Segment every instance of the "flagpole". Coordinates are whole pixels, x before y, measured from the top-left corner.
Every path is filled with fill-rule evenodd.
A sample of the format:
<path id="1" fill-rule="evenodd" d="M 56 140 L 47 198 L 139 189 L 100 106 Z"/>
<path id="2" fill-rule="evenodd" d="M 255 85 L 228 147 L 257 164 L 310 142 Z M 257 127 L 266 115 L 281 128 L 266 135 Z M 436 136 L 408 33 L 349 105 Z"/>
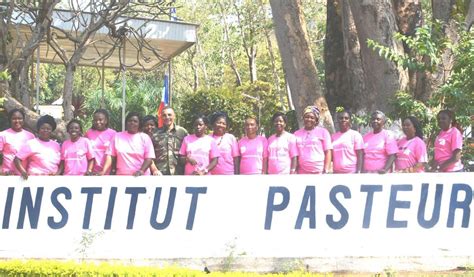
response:
<path id="1" fill-rule="evenodd" d="M 172 86 L 173 86 L 172 67 L 172 60 L 170 59 L 168 63 L 168 88 L 169 92 L 168 97 L 168 104 L 171 108 L 172 104 L 172 99 L 173 91 Z M 175 7 L 171 7 L 169 11 L 169 19 L 172 21 L 177 21 L 176 14 L 176 9 Z M 175 0 L 171 3 L 174 5 Z"/>
<path id="2" fill-rule="evenodd" d="M 172 63 L 170 58 L 170 61 L 168 63 L 168 83 L 169 97 L 168 101 L 170 102 L 168 104 L 171 108 L 172 104 L 172 91 L 173 93 L 172 86 L 173 82 L 172 81 Z"/>

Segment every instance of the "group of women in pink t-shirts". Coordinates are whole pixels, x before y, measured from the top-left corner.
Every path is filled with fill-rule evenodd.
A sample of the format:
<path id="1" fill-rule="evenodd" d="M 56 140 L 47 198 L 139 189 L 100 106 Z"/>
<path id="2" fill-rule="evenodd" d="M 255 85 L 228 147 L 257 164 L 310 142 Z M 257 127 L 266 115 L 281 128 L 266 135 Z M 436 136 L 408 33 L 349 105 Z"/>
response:
<path id="1" fill-rule="evenodd" d="M 256 118 L 250 117 L 245 120 L 244 127 L 245 135 L 238 141 L 233 134 L 227 133 L 230 122 L 226 112 L 218 112 L 209 117 L 197 114 L 193 122 L 193 134 L 186 136 L 182 142 L 179 154 L 181 161 L 185 166 L 185 175 L 315 174 L 330 173 L 371 173 L 436 171 L 443 172 L 455 172 L 464 170 L 461 163 L 462 137 L 461 132 L 457 129 L 454 114 L 448 110 L 440 111 L 437 117 L 440 131 L 434 143 L 434 156 L 429 168 L 426 146 L 419 121 L 414 117 L 410 116 L 404 119 L 402 126 L 404 136 L 397 141 L 392 132 L 384 129 L 385 115 L 379 111 L 372 113 L 371 118 L 372 131 L 363 136 L 351 128 L 351 114 L 346 111 L 337 113 L 338 132 L 332 135 L 324 128 L 319 126 L 320 111 L 316 106 L 308 106 L 303 113 L 304 126 L 292 134 L 286 131 L 287 119 L 285 113 L 277 113 L 273 115 L 274 134 L 267 138 L 259 134 L 259 126 Z M 84 134 L 79 120 L 71 120 L 67 125 L 69 139 L 60 144 L 51 138 L 57 122 L 50 115 L 42 116 L 37 123 L 37 136 L 23 129 L 25 116 L 22 110 L 16 109 L 9 112 L 10 129 L 0 132 L 0 152 L 3 156 L 1 173 L 5 175 L 20 175 L 26 179 L 30 175 L 106 175 L 110 174 L 139 176 L 144 175 L 159 175 L 154 164 L 155 152 L 150 136 L 153 126 L 143 121 L 140 114 L 131 111 L 126 118 L 126 131 L 117 132 L 108 127 L 109 117 L 107 110 L 100 109 L 94 112 L 92 128 Z M 212 127 L 212 132 L 208 135 L 208 127 Z"/>
<path id="2" fill-rule="evenodd" d="M 182 143 L 180 154 L 186 166 L 185 174 L 189 175 L 278 174 L 360 173 L 415 172 L 433 171 L 452 172 L 464 170 L 461 163 L 462 136 L 456 125 L 454 114 L 448 110 L 440 111 L 437 118 L 441 130 L 434 144 L 434 158 L 429 169 L 427 152 L 421 126 L 418 120 L 412 116 L 405 118 L 402 125 L 404 136 L 397 141 L 392 131 L 384 129 L 386 118 L 382 112 L 376 110 L 371 116 L 372 131 L 363 136 L 351 128 L 351 115 L 348 111 L 338 112 L 337 119 L 339 131 L 332 135 L 324 128 L 319 126 L 320 111 L 316 106 L 309 106 L 303 112 L 304 126 L 292 134 L 286 131 L 287 119 L 285 113 L 277 113 L 273 115 L 274 134 L 267 139 L 259 134 L 258 121 L 253 117 L 247 118 L 244 125 L 245 136 L 238 140 L 226 131 L 230 121 L 225 112 L 215 113 L 209 118 L 201 114 L 194 119 L 194 134 L 187 136 Z M 212 126 L 212 133 L 207 135 L 207 127 Z"/>

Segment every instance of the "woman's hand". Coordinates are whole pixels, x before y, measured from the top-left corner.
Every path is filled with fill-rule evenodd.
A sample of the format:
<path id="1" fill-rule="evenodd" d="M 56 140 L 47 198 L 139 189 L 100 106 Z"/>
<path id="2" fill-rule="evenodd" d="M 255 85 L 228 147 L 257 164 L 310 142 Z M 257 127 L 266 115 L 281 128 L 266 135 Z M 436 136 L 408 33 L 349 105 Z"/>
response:
<path id="1" fill-rule="evenodd" d="M 196 166 L 197 162 L 194 158 L 187 156 L 186 159 L 187 162 L 194 166 L 195 164 Z"/>
<path id="2" fill-rule="evenodd" d="M 388 172 L 388 170 L 384 168 L 385 169 L 381 169 L 377 171 L 379 174 L 384 174 Z"/>
<path id="3" fill-rule="evenodd" d="M 162 176 L 163 174 L 158 170 L 152 170 L 152 175 L 155 176 Z"/>
<path id="4" fill-rule="evenodd" d="M 21 171 L 23 172 L 20 172 L 22 179 L 27 180 L 28 178 L 28 173 L 25 171 Z"/>
<path id="5" fill-rule="evenodd" d="M 133 175 L 135 177 L 141 176 L 145 173 L 141 170 L 136 171 Z"/>

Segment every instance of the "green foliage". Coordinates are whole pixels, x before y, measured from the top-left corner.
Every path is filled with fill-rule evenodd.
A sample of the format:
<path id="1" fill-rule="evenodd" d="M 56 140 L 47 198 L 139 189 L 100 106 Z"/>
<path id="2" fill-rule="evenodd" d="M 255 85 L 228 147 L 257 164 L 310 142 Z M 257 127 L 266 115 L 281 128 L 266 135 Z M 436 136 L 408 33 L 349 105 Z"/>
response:
<path id="1" fill-rule="evenodd" d="M 236 89 L 236 92 L 243 95 L 243 101 L 252 108 L 252 114 L 257 117 L 260 123 L 260 127 L 264 134 L 270 135 L 273 129 L 273 123 L 271 122 L 271 118 L 273 115 L 275 113 L 282 110 L 281 104 L 278 97 L 273 90 L 273 86 L 269 83 L 257 81 L 253 83 L 246 83 Z"/>
<path id="2" fill-rule="evenodd" d="M 11 80 L 11 76 L 9 72 L 7 71 L 9 70 L 2 70 L 4 71 L 0 71 L 0 81 L 9 81 Z"/>
<path id="3" fill-rule="evenodd" d="M 203 114 L 208 116 L 217 111 L 223 111 L 227 113 L 231 121 L 229 128 L 229 132 L 233 134 L 237 137 L 241 137 L 242 133 L 242 127 L 245 120 L 249 115 L 252 115 L 251 107 L 245 103 L 242 95 L 238 94 L 233 90 L 225 88 L 214 88 L 216 89 L 202 90 L 195 93 L 190 93 L 184 96 L 181 103 L 181 124 L 188 130 L 192 132 L 193 128 L 193 119 L 198 114 Z"/>
<path id="4" fill-rule="evenodd" d="M 102 263 L 98 264 L 88 263 L 77 263 L 73 261 L 63 262 L 48 260 L 30 260 L 26 261 L 14 260 L 9 260 L 5 261 L 0 261 L 0 276 L 34 276 L 38 277 L 49 276 L 137 276 L 178 276 L 201 277 L 216 276 L 214 277 L 225 276 L 233 277 L 272 276 L 284 276 L 281 274 L 263 274 L 248 272 L 212 272 L 209 274 L 202 271 L 187 269 L 174 266 L 163 267 L 165 268 L 138 266 L 129 266 L 118 264 Z M 302 271 L 294 271 L 292 272 L 287 272 L 283 275 L 289 277 L 314 276 L 328 276 L 328 274 L 319 274 Z"/>
<path id="5" fill-rule="evenodd" d="M 471 124 L 470 116 L 474 115 L 474 33 L 470 32 L 462 31 L 460 33 L 460 39 L 457 46 L 453 48 L 453 50 L 455 61 L 450 79 L 445 83 L 437 93 L 435 93 L 430 101 L 430 105 L 433 106 L 439 105 L 441 107 L 446 107 L 452 109 L 456 112 L 456 117 L 458 121 L 462 126 L 466 127 Z"/>
<path id="6" fill-rule="evenodd" d="M 245 83 L 241 86 L 236 88 L 218 88 L 207 90 L 203 90 L 196 93 L 189 93 L 183 96 L 180 105 L 180 124 L 190 131 L 193 130 L 192 125 L 194 116 L 200 113 L 202 114 L 209 115 L 217 111 L 223 111 L 227 113 L 231 120 L 231 124 L 228 131 L 238 137 L 243 136 L 243 125 L 246 118 L 250 116 L 256 117 L 260 122 L 261 131 L 267 135 L 271 134 L 273 129 L 273 124 L 271 121 L 272 114 L 282 110 L 281 104 L 278 99 L 279 99 L 273 90 L 273 86 L 265 82 L 257 81 L 253 83 Z"/>
<path id="7" fill-rule="evenodd" d="M 367 45 L 373 50 L 378 52 L 379 56 L 384 58 L 393 62 L 398 66 L 401 66 L 405 69 L 434 72 L 441 59 L 441 54 L 448 45 L 448 42 L 445 37 L 440 36 L 441 32 L 441 23 L 437 21 L 430 24 L 426 24 L 416 29 L 414 36 L 409 36 L 398 33 L 394 33 L 394 38 L 402 42 L 412 50 L 411 54 L 400 53 L 389 47 L 383 45 L 373 40 L 369 39 L 367 41 Z"/>
<path id="8" fill-rule="evenodd" d="M 162 81 L 151 74 L 136 76 L 127 76 L 126 89 L 126 113 L 132 111 L 141 113 L 143 116 L 148 114 L 155 115 L 158 107 L 161 101 L 162 85 Z M 84 128 L 90 127 L 93 111 L 99 108 L 104 108 L 108 110 L 110 114 L 110 127 L 121 131 L 122 109 L 122 79 L 116 81 L 112 84 L 112 88 L 106 88 L 104 92 L 100 89 L 93 90 L 86 95 L 85 99 L 86 113 L 88 116 L 82 119 Z"/>
<path id="9" fill-rule="evenodd" d="M 146 267 L 130 266 L 126 266 L 118 264 L 115 265 L 106 263 L 95 264 L 89 263 L 76 263 L 72 261 L 66 262 L 33 260 L 27 261 L 11 260 L 13 261 L 0 261 L 0 275 L 17 276 L 164 276 L 201 276 L 202 274 L 198 271 L 179 268 L 175 267 L 161 268 Z"/>
<path id="10" fill-rule="evenodd" d="M 403 118 L 409 115 L 413 115 L 417 117 L 424 127 L 424 133 L 428 140 L 428 147 L 431 146 L 439 130 L 437 125 L 436 116 L 439 111 L 443 109 L 449 109 L 455 112 L 458 123 L 465 129 L 472 124 L 471 116 L 474 115 L 474 74 L 474 34 L 464 31 L 459 31 L 460 39 L 457 45 L 452 47 L 455 61 L 450 79 L 438 90 L 433 93 L 431 98 L 425 103 L 414 99 L 412 95 L 406 92 L 398 92 L 392 100 L 395 112 L 391 115 L 396 118 Z M 474 160 L 474 149 L 468 146 L 468 141 L 466 137 L 463 149 L 463 162 Z"/>
<path id="11" fill-rule="evenodd" d="M 439 130 L 437 126 L 436 115 L 439 111 L 439 107 L 434 108 L 418 100 L 414 99 L 412 95 L 404 91 L 398 91 L 395 95 L 391 102 L 394 108 L 394 112 L 390 115 L 395 118 L 399 118 L 403 119 L 409 116 L 415 116 L 419 120 L 423 127 L 423 132 L 425 136 L 430 140 L 434 139 L 434 137 Z"/>

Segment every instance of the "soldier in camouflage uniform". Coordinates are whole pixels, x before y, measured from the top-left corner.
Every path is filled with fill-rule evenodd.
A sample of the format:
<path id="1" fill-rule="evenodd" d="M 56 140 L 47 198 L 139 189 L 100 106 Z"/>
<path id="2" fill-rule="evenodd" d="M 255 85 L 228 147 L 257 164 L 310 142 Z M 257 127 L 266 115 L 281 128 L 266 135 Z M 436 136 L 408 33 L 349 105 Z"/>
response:
<path id="1" fill-rule="evenodd" d="M 152 137 L 156 157 L 155 162 L 156 166 L 163 175 L 184 175 L 184 165 L 180 163 L 179 156 L 179 151 L 184 137 L 188 135 L 187 130 L 182 127 L 178 126 L 174 123 L 175 115 L 173 108 L 167 106 L 162 111 L 161 115 L 163 122 L 163 127 L 155 130 Z"/>

